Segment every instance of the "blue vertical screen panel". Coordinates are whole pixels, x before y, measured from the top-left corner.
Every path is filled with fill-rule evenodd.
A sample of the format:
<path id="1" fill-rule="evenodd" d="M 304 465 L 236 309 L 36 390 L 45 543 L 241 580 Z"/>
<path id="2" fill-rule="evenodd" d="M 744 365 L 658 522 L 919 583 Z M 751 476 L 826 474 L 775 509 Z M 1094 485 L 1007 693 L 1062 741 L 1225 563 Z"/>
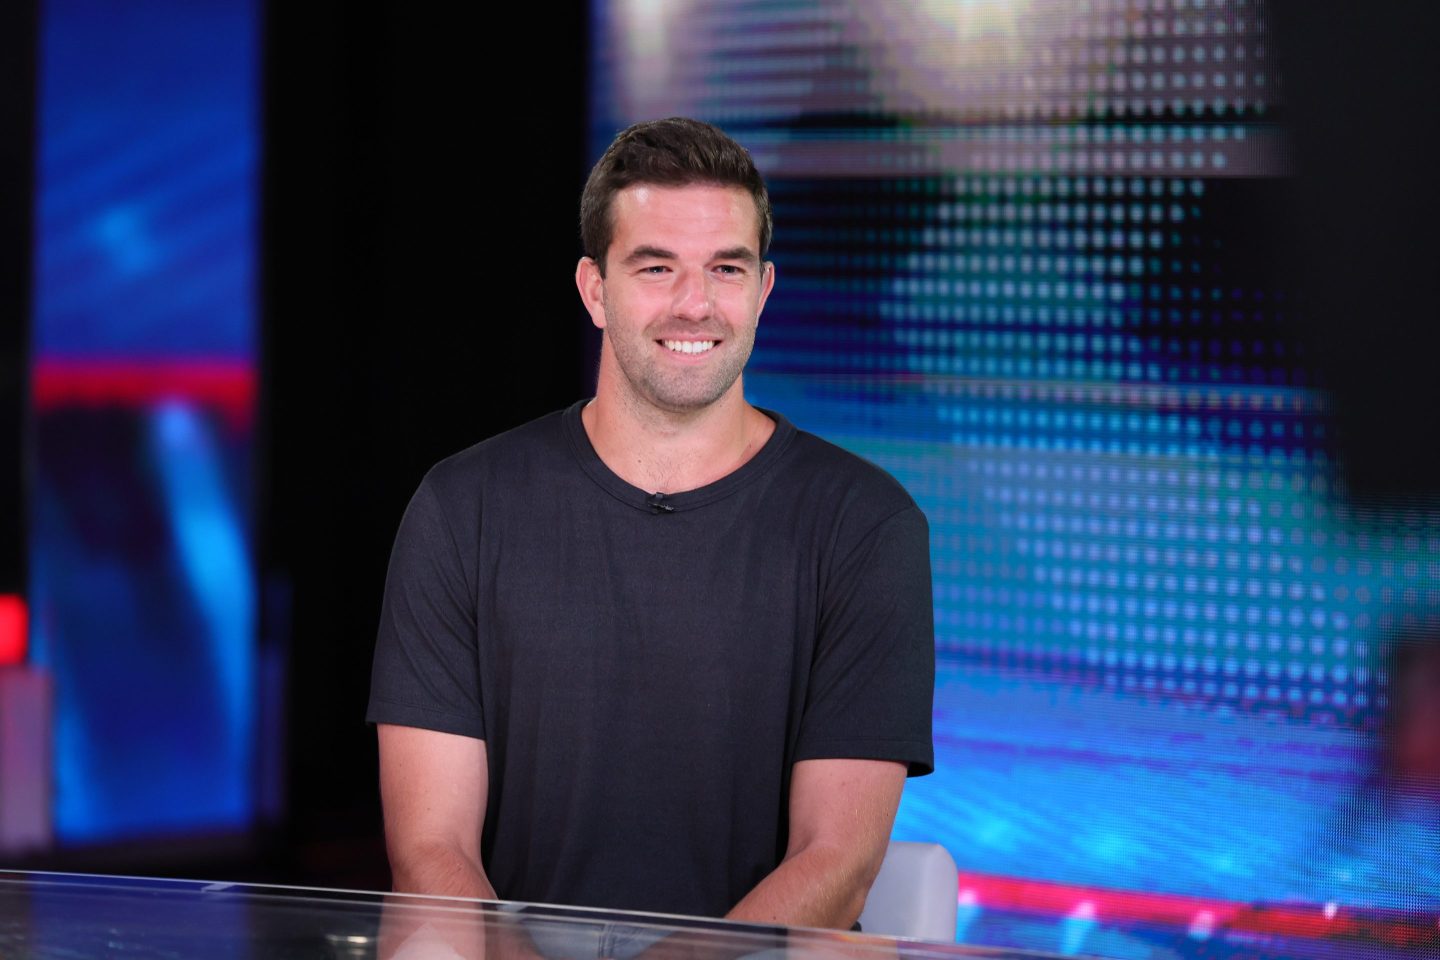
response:
<path id="1" fill-rule="evenodd" d="M 251 504 L 257 210 L 258 12 L 255 0 L 99 2 L 92 0 L 44 0 L 42 18 L 32 370 L 36 390 L 30 558 L 33 658 L 55 675 L 56 829 L 68 844 L 187 832 L 244 829 L 253 818 L 255 596 Z"/>

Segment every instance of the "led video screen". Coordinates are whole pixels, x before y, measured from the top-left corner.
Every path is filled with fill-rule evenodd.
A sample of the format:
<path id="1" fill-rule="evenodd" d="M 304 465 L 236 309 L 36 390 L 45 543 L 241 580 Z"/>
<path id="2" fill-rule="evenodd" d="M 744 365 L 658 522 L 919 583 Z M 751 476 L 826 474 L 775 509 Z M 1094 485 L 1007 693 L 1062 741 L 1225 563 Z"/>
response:
<path id="1" fill-rule="evenodd" d="M 1394 775 L 1394 663 L 1431 642 L 1440 593 L 1440 522 L 1436 515 L 1359 506 L 1346 497 L 1325 387 L 1307 363 L 1290 292 L 1277 277 L 1264 220 L 1291 170 L 1265 6 L 1245 0 L 1063 0 L 888 3 L 841 0 L 723 5 L 613 1 L 593 3 L 592 157 L 631 121 L 683 114 L 718 123 L 752 151 L 774 199 L 776 282 L 745 379 L 748 399 L 881 464 L 907 487 L 930 518 L 936 625 L 936 774 L 908 784 L 894 836 L 943 843 L 960 865 L 963 940 L 1148 957 L 1155 943 L 1085 940 L 1105 891 L 1145 892 L 1152 916 L 1187 925 L 1196 945 L 1255 905 L 1312 905 L 1327 910 L 1432 911 L 1440 902 L 1440 824 L 1435 797 Z M 1052 890 L 1054 904 L 1079 903 L 1059 941 L 987 927 L 986 907 L 1025 902 L 1026 890 Z"/>

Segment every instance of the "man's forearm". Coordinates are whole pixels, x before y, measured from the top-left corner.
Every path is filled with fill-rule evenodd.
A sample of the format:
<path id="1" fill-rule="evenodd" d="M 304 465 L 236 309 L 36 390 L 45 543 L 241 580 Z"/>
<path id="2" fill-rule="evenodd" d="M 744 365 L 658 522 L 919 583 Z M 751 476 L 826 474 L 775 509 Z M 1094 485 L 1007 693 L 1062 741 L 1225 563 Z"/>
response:
<path id="1" fill-rule="evenodd" d="M 401 855 L 392 855 L 392 887 L 397 892 L 494 900 L 498 898 L 480 863 L 452 845 L 440 843 L 418 845 Z"/>
<path id="2" fill-rule="evenodd" d="M 794 853 L 768 875 L 727 914 L 727 919 L 792 926 L 827 927 L 841 929 L 851 928 L 863 910 L 866 896 L 880 867 L 856 856 L 856 851 L 835 846 L 812 845 Z"/>

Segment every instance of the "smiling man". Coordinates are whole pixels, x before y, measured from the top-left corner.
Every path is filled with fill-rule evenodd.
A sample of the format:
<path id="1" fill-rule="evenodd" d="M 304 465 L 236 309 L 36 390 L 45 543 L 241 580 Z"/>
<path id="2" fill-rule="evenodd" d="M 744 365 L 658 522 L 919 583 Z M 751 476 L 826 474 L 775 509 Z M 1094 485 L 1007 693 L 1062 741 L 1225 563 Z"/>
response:
<path id="1" fill-rule="evenodd" d="M 614 194 L 610 215 L 614 235 L 609 244 L 621 255 L 606 277 L 602 257 L 582 259 L 577 269 L 577 286 L 598 327 L 603 327 L 614 363 L 602 363 L 602 370 L 623 377 L 614 387 L 637 393 L 641 411 L 649 407 L 672 414 L 708 408 L 731 391 L 739 403 L 739 377 L 752 347 L 759 314 L 774 282 L 773 265 L 761 261 L 755 201 L 739 187 L 699 184 L 680 186 L 635 184 Z"/>
<path id="2" fill-rule="evenodd" d="M 451 456 L 428 472 L 401 522 L 387 579 L 368 716 L 378 725 L 387 843 L 397 890 L 712 916 L 794 925 L 849 927 L 858 916 L 883 856 L 905 776 L 930 771 L 933 638 L 927 524 L 911 497 L 885 472 L 745 401 L 742 376 L 774 278 L 769 195 L 746 150 L 708 123 L 670 118 L 622 131 L 592 172 L 582 198 L 578 292 L 603 338 L 596 396 Z"/>

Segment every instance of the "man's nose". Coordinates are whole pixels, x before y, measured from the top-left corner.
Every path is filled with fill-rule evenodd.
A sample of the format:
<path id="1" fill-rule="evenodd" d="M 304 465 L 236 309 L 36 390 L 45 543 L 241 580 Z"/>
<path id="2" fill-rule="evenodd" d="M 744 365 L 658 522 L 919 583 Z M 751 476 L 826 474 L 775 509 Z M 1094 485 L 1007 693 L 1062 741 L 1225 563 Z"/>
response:
<path id="1" fill-rule="evenodd" d="M 711 313 L 713 302 L 713 292 L 710 281 L 703 271 L 683 270 L 677 276 L 674 293 L 673 312 L 677 317 L 688 319 L 703 319 Z"/>

